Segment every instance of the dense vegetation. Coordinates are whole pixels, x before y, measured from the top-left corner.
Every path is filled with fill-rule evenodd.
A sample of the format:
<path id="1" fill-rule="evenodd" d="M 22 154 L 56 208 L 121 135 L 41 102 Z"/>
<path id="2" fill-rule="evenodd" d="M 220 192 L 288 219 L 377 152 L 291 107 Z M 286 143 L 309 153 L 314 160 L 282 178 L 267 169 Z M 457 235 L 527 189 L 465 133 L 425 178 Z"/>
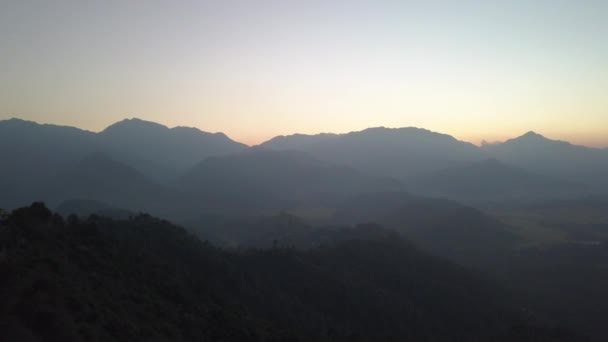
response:
<path id="1" fill-rule="evenodd" d="M 94 216 L 84 220 L 71 216 L 65 220 L 38 202 L 29 207 L 18 209 L 0 219 L 0 319 L 5 339 L 24 341 L 299 341 L 319 340 L 337 341 L 581 341 L 580 336 L 575 336 L 562 329 L 544 329 L 535 324 L 508 295 L 486 279 L 448 262 L 427 255 L 390 231 L 371 225 L 352 228 L 345 238 L 338 237 L 314 249 L 299 251 L 277 245 L 268 249 L 225 251 L 202 241 L 170 223 L 143 215 L 120 221 Z"/>
<path id="2" fill-rule="evenodd" d="M 501 276 L 509 286 L 517 290 L 531 306 L 548 317 L 554 322 L 565 324 L 579 331 L 583 331 L 598 341 L 604 341 L 608 335 L 608 328 L 605 323 L 608 312 L 608 247 L 605 243 L 597 244 L 590 242 L 582 242 L 556 245 L 546 248 L 533 248 L 527 249 L 511 257 L 505 264 L 505 270 Z"/>

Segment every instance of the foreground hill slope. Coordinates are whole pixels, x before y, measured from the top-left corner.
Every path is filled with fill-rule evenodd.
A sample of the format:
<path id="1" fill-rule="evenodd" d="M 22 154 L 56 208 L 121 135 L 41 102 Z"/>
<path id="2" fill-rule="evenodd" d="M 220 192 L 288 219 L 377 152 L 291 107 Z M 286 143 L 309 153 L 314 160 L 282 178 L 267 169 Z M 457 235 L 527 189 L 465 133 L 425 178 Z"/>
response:
<path id="1" fill-rule="evenodd" d="M 80 222 L 72 219 L 67 223 L 39 203 L 18 210 L 0 220 L 0 244 L 2 252 L 0 267 L 0 320 L 5 338 L 24 341 L 296 341 L 572 341 L 580 339 L 560 330 L 533 328 L 505 304 L 507 297 L 482 278 L 453 265 L 420 252 L 390 232 L 375 234 L 373 240 L 365 237 L 337 240 L 318 249 L 302 252 L 279 248 L 245 252 L 228 252 L 217 249 L 187 234 L 183 229 L 145 215 L 124 221 L 115 221 L 96 217 Z"/>

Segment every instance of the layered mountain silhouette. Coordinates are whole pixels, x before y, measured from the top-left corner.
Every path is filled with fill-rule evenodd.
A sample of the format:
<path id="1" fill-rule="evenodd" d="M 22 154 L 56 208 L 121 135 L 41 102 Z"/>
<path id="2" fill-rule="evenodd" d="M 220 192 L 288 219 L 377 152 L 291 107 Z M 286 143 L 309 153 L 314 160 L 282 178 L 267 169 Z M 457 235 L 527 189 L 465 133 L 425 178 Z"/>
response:
<path id="1" fill-rule="evenodd" d="M 327 226 L 322 229 L 310 226 L 306 221 L 288 213 L 270 216 L 232 215 L 208 214 L 184 222 L 185 226 L 201 237 L 222 246 L 245 248 L 249 247 L 264 248 L 272 247 L 274 243 L 306 249 L 319 246 L 328 241 L 339 231 L 341 226 L 368 223 L 383 225 L 401 234 L 429 252 L 469 266 L 490 267 L 493 262 L 514 251 L 521 242 L 520 238 L 510 231 L 509 227 L 476 209 L 449 200 L 419 197 L 405 192 L 392 191 L 390 192 L 371 192 L 354 195 L 335 205 L 336 209 L 332 219 L 326 222 Z"/>
<path id="2" fill-rule="evenodd" d="M 177 199 L 177 195 L 172 193 L 167 188 L 155 183 L 133 168 L 114 160 L 102 153 L 94 153 L 81 160 L 77 165 L 55 179 L 47 193 L 49 203 L 55 204 L 68 199 L 75 199 L 94 200 L 112 204 L 117 207 L 139 212 L 150 212 L 162 214 L 168 203 Z"/>
<path id="3" fill-rule="evenodd" d="M 2 279 L 28 286 L 19 305 L 3 302 L 11 317 L 18 316 L 22 330 L 37 334 L 78 332 L 77 341 L 93 334 L 101 339 L 116 333 L 128 341 L 135 331 L 113 319 L 119 310 L 95 316 L 67 293 L 87 292 L 83 296 L 106 308 L 131 300 L 123 318 L 152 326 L 149 337 L 173 337 L 233 340 L 253 335 L 284 340 L 283 328 L 306 340 L 333 340 L 384 340 L 375 333 L 393 329 L 397 341 L 406 336 L 440 341 L 434 331 L 447 321 L 446 340 L 468 340 L 474 326 L 449 321 L 465 316 L 470 303 L 480 303 L 475 290 L 462 301 L 460 295 L 444 297 L 466 308 L 447 315 L 436 313 L 456 306 L 428 301 L 442 291 L 449 291 L 464 274 L 455 266 L 427 277 L 417 272 L 427 269 L 416 258 L 428 252 L 464 266 L 477 268 L 511 280 L 510 286 L 538 300 L 532 308 L 559 322 L 571 322 L 604 337 L 602 322 L 588 320 L 589 313 L 606 311 L 600 299 L 606 280 L 605 264 L 593 261 L 604 255 L 607 169 L 606 151 L 554 141 L 532 133 L 504 142 L 478 147 L 443 134 L 415 128 L 375 128 L 344 134 L 300 135 L 278 137 L 252 149 L 223 135 L 207 133 L 191 128 L 171 128 L 137 119 L 120 121 L 99 134 L 64 126 L 44 125 L 14 119 L 0 122 L 0 208 L 7 209 L 41 200 L 56 208 L 65 219 L 38 204 L 12 213 L 0 209 L 0 254 L 0 265 L 16 262 L 4 273 L 20 269 L 32 273 L 6 273 Z M 194 233 L 231 251 L 222 251 L 190 237 L 175 226 L 138 213 L 143 212 L 184 224 Z M 119 279 L 126 279 L 147 290 L 145 297 L 137 297 L 140 292 L 114 288 L 109 292 L 95 292 Z M 575 263 L 553 278 L 549 274 L 556 270 L 546 252 Z M 469 322 L 486 327 L 487 306 Z M 532 331 L 516 329 L 516 342 L 535 335 Z M 577 320 L 568 320 L 574 306 L 586 313 Z M 504 204 L 488 210 L 480 204 L 493 202 Z M 487 341 L 497 329 L 491 328 L 479 340 Z M 19 306 L 36 315 L 19 317 Z M 115 261 L 123 274 L 108 272 Z M 550 279 L 558 279 L 563 286 L 552 289 Z M 58 306 L 47 302 L 45 298 L 62 298 Z M 600 280 L 585 292 L 587 279 Z M 84 322 L 81 330 L 72 329 L 73 321 Z M 203 268 L 206 272 L 200 279 L 191 277 Z M 433 321 L 414 333 L 411 327 Z M 202 286 L 211 286 L 206 294 L 199 297 Z M 528 269 L 528 260 L 543 262 Z M 10 243 L 12 254 L 7 259 L 6 248 Z M 510 334 L 507 326 L 500 324 L 503 333 Z M 402 330 L 405 316 L 410 328 Z M 32 263 L 49 268 L 28 268 Z M 536 283 L 528 289 L 526 279 Z M 409 288 L 419 278 L 425 281 Z M 530 244 L 540 246 L 529 252 Z M 575 300 L 586 304 L 573 306 Z"/>
<path id="4" fill-rule="evenodd" d="M 605 149 L 596 149 L 548 139 L 534 132 L 527 133 L 520 137 L 502 143 L 484 144 L 481 148 L 458 140 L 450 136 L 416 128 L 389 129 L 380 127 L 344 134 L 295 135 L 275 137 L 260 146 L 277 150 L 297 150 L 304 151 L 318 158 L 349 166 L 371 174 L 389 176 L 404 181 L 418 190 L 426 183 L 438 182 L 436 189 L 428 188 L 430 194 L 457 194 L 459 187 L 468 192 L 467 196 L 510 197 L 522 190 L 532 198 L 544 195 L 569 195 L 582 191 L 582 183 L 595 190 L 606 191 L 608 184 L 608 154 Z M 474 177 L 478 177 L 479 184 L 473 184 Z M 502 164 L 485 160 L 494 159 Z M 442 179 L 451 184 L 442 184 Z M 451 176 L 457 177 L 450 182 Z"/>
<path id="5" fill-rule="evenodd" d="M 519 238 L 511 232 L 506 225 L 486 215 L 478 210 L 450 200 L 420 197 L 408 193 L 396 192 L 378 192 L 357 195 L 340 205 L 334 215 L 335 222 L 339 224 L 351 224 L 355 222 L 372 222 L 383 225 L 399 232 L 422 247 L 435 254 L 443 256 L 460 263 L 481 267 L 488 267 L 495 261 L 512 251 L 519 242 Z"/>
<path id="6" fill-rule="evenodd" d="M 0 205 L 11 207 L 23 205 L 40 195 L 40 188 L 46 186 L 51 178 L 55 177 L 76 164 L 87 155 L 99 148 L 94 138 L 94 133 L 70 127 L 51 125 L 40 125 L 32 122 L 14 119 L 4 121 L 0 121 L 0 152 L 3 162 L 0 168 L 0 182 L 10 184 L 13 194 L 0 193 Z"/>
<path id="7" fill-rule="evenodd" d="M 330 204 L 341 198 L 360 192 L 404 189 L 399 182 L 388 179 L 379 179 L 365 175 L 349 167 L 339 166 L 319 160 L 299 151 L 276 151 L 254 148 L 241 153 L 209 158 L 203 161 L 179 178 L 176 183 L 177 188 L 186 193 L 199 196 L 198 201 L 203 199 L 230 202 L 234 204 L 266 206 L 268 208 L 287 208 L 294 203 L 315 202 L 321 204 Z"/>
<path id="8" fill-rule="evenodd" d="M 583 184 L 570 181 L 565 181 L 552 177 L 526 171 L 520 168 L 508 165 L 495 159 L 488 159 L 480 162 L 473 162 L 432 172 L 422 176 L 409 184 L 412 190 L 429 195 L 446 197 L 466 201 L 493 201 L 498 200 L 503 201 L 510 200 L 525 201 L 547 199 L 558 197 L 572 197 L 584 195 L 589 189 Z"/>
<path id="9" fill-rule="evenodd" d="M 113 157 L 142 171 L 150 170 L 150 176 L 156 179 L 164 180 L 173 179 L 186 170 L 192 167 L 205 158 L 212 156 L 234 153 L 246 149 L 246 145 L 235 142 L 222 133 L 209 133 L 201 131 L 195 128 L 183 127 L 168 128 L 159 124 L 138 119 L 127 119 L 110 126 L 99 134 L 99 138 L 103 145 Z"/>
<path id="10" fill-rule="evenodd" d="M 0 205 L 7 207 L 20 206 L 41 195 L 41 190 L 58 177 L 82 166 L 80 161 L 95 153 L 102 153 L 113 160 L 133 168 L 146 177 L 157 182 L 167 182 L 208 156 L 231 153 L 244 149 L 245 145 L 233 141 L 222 134 L 214 134 L 203 132 L 193 128 L 168 128 L 158 124 L 136 119 L 122 121 L 111 126 L 101 133 L 95 133 L 71 127 L 38 124 L 33 122 L 16 119 L 0 121 L 0 153 L 5 161 L 0 169 L 0 185 L 11 186 L 8 192 L 0 193 Z"/>
<path id="11" fill-rule="evenodd" d="M 541 135 L 534 132 L 529 132 L 519 137 L 500 143 L 483 145 L 482 149 L 495 158 L 504 162 L 536 173 L 561 179 L 584 183 L 597 188 L 608 189 L 608 154 L 605 149 L 593 148 L 571 144 L 567 142 L 548 139 Z"/>
<path id="12" fill-rule="evenodd" d="M 371 174 L 405 180 L 409 178 L 426 172 L 451 166 L 456 163 L 480 160 L 484 159 L 484 153 L 474 145 L 457 140 L 451 136 L 413 127 L 394 129 L 379 127 L 345 134 L 324 134 L 311 136 L 297 135 L 274 138 L 260 146 L 277 150 L 294 149 L 304 151 L 322 160 L 349 166 Z"/>
<path id="13" fill-rule="evenodd" d="M 347 197 L 360 192 L 402 190 L 404 185 L 394 180 L 370 177 L 350 168 L 322 162 L 303 153 L 291 151 L 281 152 L 258 149 L 251 149 L 238 154 L 207 158 L 171 184 L 161 184 L 152 180 L 134 168 L 111 158 L 103 153 L 92 153 L 38 187 L 30 196 L 61 208 L 65 214 L 67 201 L 75 214 L 84 215 L 106 211 L 105 205 L 111 206 L 113 210 L 124 212 L 147 212 L 167 218 L 182 219 L 213 212 L 228 213 L 242 212 L 253 213 L 265 210 L 277 211 L 308 204 L 332 206 Z"/>
<path id="14" fill-rule="evenodd" d="M 52 200 L 52 204 L 75 198 L 65 196 L 79 196 L 83 199 L 106 202 L 113 199 L 103 194 L 104 182 L 111 179 L 115 184 L 107 189 L 128 189 L 119 206 L 129 210 L 147 209 L 144 199 L 170 198 L 188 213 L 207 208 L 286 208 L 299 201 L 333 205 L 346 196 L 368 191 L 403 190 L 402 181 L 412 191 L 423 195 L 444 196 L 460 200 L 489 199 L 539 199 L 577 195 L 585 184 L 590 192 L 606 192 L 608 188 L 608 158 L 606 150 L 589 148 L 551 140 L 531 132 L 513 140 L 479 147 L 458 140 L 450 136 L 412 127 L 399 129 L 375 128 L 344 134 L 297 135 L 277 137 L 253 149 L 231 140 L 222 133 L 206 133 L 194 128 L 171 128 L 138 119 L 122 120 L 97 134 L 71 127 L 38 124 L 16 119 L 0 121 L 0 152 L 6 161 L 0 171 L 0 205 L 9 208 L 25 204 L 33 198 Z M 125 167 L 139 174 L 139 179 L 125 171 Z M 80 179 L 88 179 L 89 185 L 73 183 Z M 171 191 L 187 195 L 176 199 Z M 89 171 L 91 176 L 81 176 Z"/>

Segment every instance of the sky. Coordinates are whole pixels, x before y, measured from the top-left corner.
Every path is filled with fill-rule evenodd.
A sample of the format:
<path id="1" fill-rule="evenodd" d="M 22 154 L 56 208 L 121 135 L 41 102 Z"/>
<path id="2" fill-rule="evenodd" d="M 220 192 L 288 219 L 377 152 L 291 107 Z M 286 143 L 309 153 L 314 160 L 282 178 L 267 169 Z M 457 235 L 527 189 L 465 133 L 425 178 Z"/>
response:
<path id="1" fill-rule="evenodd" d="M 517 0 L 481 1 L 363 1 L 299 0 L 135 1 L 62 1 L 0 0 L 0 120 L 15 117 L 39 122 L 75 126 L 96 132 L 121 119 L 136 117 L 172 126 L 193 126 L 209 132 L 224 132 L 234 139 L 253 145 L 277 135 L 297 133 L 346 132 L 377 126 L 394 127 L 416 126 L 444 133 L 475 143 L 508 139 L 532 130 L 552 138 L 591 146 L 608 147 L 608 1 Z"/>

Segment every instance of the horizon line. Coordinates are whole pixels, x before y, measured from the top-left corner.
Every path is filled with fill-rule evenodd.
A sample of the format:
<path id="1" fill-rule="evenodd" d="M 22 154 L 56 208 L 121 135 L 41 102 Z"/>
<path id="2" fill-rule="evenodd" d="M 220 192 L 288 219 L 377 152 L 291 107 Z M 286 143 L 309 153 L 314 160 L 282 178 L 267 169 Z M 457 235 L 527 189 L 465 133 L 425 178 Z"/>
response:
<path id="1" fill-rule="evenodd" d="M 222 134 L 233 141 L 251 147 L 259 146 L 277 137 L 287 137 L 296 135 L 311 136 L 321 135 L 325 134 L 330 135 L 345 135 L 360 132 L 371 129 L 403 129 L 410 128 L 427 131 L 436 134 L 446 135 L 451 137 L 458 141 L 472 144 L 480 148 L 485 144 L 499 144 L 522 137 L 528 134 L 533 133 L 551 141 L 567 143 L 571 145 L 601 150 L 608 150 L 608 145 L 601 145 L 603 146 L 576 143 L 566 140 L 550 138 L 536 130 L 528 130 L 525 132 L 503 140 L 497 139 L 482 139 L 477 142 L 460 138 L 453 134 L 441 132 L 423 127 L 413 126 L 399 126 L 395 127 L 387 126 L 371 126 L 361 129 L 348 131 L 338 132 L 321 131 L 314 133 L 301 133 L 297 132 L 284 134 L 279 134 L 273 135 L 269 138 L 265 138 L 257 143 L 245 142 L 247 140 L 238 140 L 232 137 L 224 131 L 207 131 L 196 126 L 177 125 L 171 126 L 156 121 L 144 119 L 134 116 L 128 117 L 111 123 L 101 129 L 95 130 L 85 128 L 75 125 L 46 122 L 40 122 L 33 120 L 13 116 L 6 119 L 0 119 L 0 122 L 14 120 L 33 123 L 41 126 L 45 125 L 61 127 L 73 128 L 92 133 L 98 134 L 110 127 L 121 122 L 134 120 L 159 125 L 168 129 L 183 128 L 190 128 L 195 129 L 203 133 L 216 134 Z"/>

